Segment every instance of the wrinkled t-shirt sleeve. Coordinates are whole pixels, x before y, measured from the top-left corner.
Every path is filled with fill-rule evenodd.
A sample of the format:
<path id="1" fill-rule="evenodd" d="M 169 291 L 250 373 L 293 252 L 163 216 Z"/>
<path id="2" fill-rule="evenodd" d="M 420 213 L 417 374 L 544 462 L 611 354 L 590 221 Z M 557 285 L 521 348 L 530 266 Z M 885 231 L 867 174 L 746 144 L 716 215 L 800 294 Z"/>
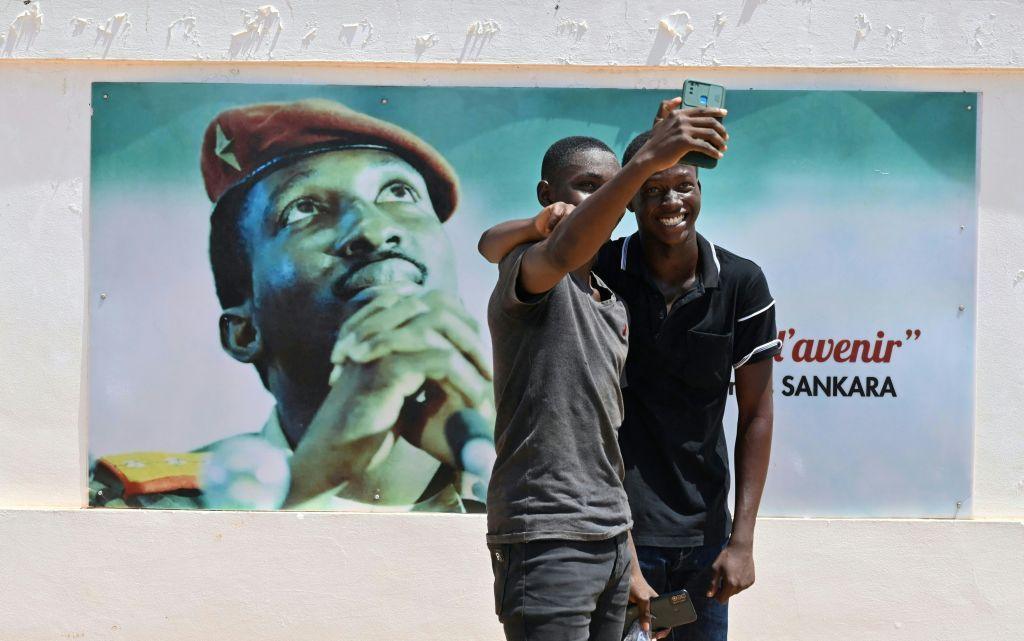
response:
<path id="1" fill-rule="evenodd" d="M 504 257 L 499 264 L 499 277 L 496 289 L 499 294 L 500 308 L 506 314 L 514 318 L 527 318 L 539 312 L 545 305 L 550 296 L 551 291 L 536 295 L 531 295 L 521 291 L 518 286 L 519 275 L 523 257 L 532 244 L 525 244 L 517 247 Z"/>
<path id="2" fill-rule="evenodd" d="M 782 344 L 777 335 L 775 301 L 770 292 L 765 276 L 759 267 L 754 266 L 749 276 L 741 286 L 738 294 L 734 335 L 733 362 L 736 370 L 746 364 L 760 361 L 774 356 L 780 352 Z"/>

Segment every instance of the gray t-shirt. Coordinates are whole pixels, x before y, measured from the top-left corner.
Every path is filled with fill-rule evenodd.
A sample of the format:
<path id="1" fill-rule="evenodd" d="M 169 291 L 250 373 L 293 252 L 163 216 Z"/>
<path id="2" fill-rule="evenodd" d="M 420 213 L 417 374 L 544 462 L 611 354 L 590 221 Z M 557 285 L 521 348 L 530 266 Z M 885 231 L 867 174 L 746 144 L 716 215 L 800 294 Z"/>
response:
<path id="1" fill-rule="evenodd" d="M 567 275 L 550 292 L 522 301 L 516 290 L 521 260 L 529 244 L 513 250 L 499 265 L 499 279 L 488 305 L 488 320 L 493 344 L 495 393 L 497 408 L 496 435 L 497 458 L 488 488 L 488 543 L 501 544 L 543 539 L 605 540 L 632 527 L 628 503 L 622 483 L 624 467 L 616 438 L 623 416 L 623 400 L 619 384 L 628 348 L 626 307 L 593 275 L 593 279 L 608 294 L 603 302 L 594 301 L 589 287 Z"/>

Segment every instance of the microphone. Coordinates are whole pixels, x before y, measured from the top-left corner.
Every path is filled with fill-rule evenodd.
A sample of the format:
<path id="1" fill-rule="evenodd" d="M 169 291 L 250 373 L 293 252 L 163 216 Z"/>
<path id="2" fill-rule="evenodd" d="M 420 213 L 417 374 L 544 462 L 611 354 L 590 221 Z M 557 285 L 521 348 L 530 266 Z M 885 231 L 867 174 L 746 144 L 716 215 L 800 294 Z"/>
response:
<path id="1" fill-rule="evenodd" d="M 492 429 L 488 421 L 475 409 L 467 408 L 454 413 L 445 421 L 445 437 L 450 448 L 454 455 L 457 466 L 464 471 L 480 478 L 480 482 L 474 484 L 473 491 L 482 501 L 486 501 L 486 484 L 490 477 L 496 458 L 496 453 Z"/>

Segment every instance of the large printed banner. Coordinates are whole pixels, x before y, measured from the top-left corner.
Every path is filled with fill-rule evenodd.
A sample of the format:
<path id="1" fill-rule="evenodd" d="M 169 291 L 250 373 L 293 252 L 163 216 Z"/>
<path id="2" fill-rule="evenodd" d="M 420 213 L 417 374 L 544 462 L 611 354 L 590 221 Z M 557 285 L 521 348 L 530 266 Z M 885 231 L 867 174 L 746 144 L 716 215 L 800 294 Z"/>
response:
<path id="1" fill-rule="evenodd" d="M 89 423 L 92 505 L 115 507 L 273 508 L 294 503 L 319 509 L 479 511 L 487 470 L 462 469 L 452 438 L 487 440 L 494 427 L 485 367 L 473 367 L 473 353 L 491 357 L 485 310 L 497 270 L 476 252 L 480 232 L 503 220 L 531 216 L 540 209 L 535 191 L 545 150 L 557 139 L 574 135 L 597 137 L 620 155 L 671 92 L 641 90 L 114 83 L 94 85 L 90 232 Z M 762 516 L 952 517 L 969 513 L 971 488 L 976 230 L 975 161 L 977 96 L 966 93 L 728 90 L 729 153 L 716 169 L 701 171 L 703 203 L 697 229 L 710 240 L 760 264 L 775 298 L 782 351 L 774 363 L 775 431 Z M 371 284 L 412 281 L 417 291 L 376 301 L 377 311 L 397 317 L 418 306 L 444 316 L 444 339 L 428 332 L 403 355 L 379 356 L 381 327 L 364 312 Z M 335 101 L 335 119 L 274 121 L 252 105 L 310 99 Z M 300 481 L 289 482 L 289 457 L 313 434 L 345 434 L 346 452 L 306 451 Z M 396 252 L 396 260 L 370 264 L 359 257 L 366 248 L 351 239 L 355 230 Z M 301 235 L 279 231 L 318 215 L 329 199 L 338 224 Z M 342 127 L 351 135 L 345 153 L 327 154 L 314 133 Z M 433 383 L 431 370 L 451 366 L 464 378 L 458 393 Z M 280 165 L 272 149 L 303 149 L 309 151 Z M 255 166 L 261 179 L 237 188 L 236 178 Z M 615 236 L 632 234 L 637 226 L 628 211 Z M 735 430 L 734 402 L 724 417 L 730 441 Z"/>

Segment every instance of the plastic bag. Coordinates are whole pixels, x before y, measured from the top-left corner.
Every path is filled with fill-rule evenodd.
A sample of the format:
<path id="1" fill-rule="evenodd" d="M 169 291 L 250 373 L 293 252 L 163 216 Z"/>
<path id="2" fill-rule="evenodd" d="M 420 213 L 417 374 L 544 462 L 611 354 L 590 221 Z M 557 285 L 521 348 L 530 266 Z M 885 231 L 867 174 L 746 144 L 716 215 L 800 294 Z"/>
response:
<path id="1" fill-rule="evenodd" d="M 651 638 L 645 630 L 641 626 L 639 620 L 636 620 L 629 629 L 624 638 L 623 641 L 651 641 Z"/>

